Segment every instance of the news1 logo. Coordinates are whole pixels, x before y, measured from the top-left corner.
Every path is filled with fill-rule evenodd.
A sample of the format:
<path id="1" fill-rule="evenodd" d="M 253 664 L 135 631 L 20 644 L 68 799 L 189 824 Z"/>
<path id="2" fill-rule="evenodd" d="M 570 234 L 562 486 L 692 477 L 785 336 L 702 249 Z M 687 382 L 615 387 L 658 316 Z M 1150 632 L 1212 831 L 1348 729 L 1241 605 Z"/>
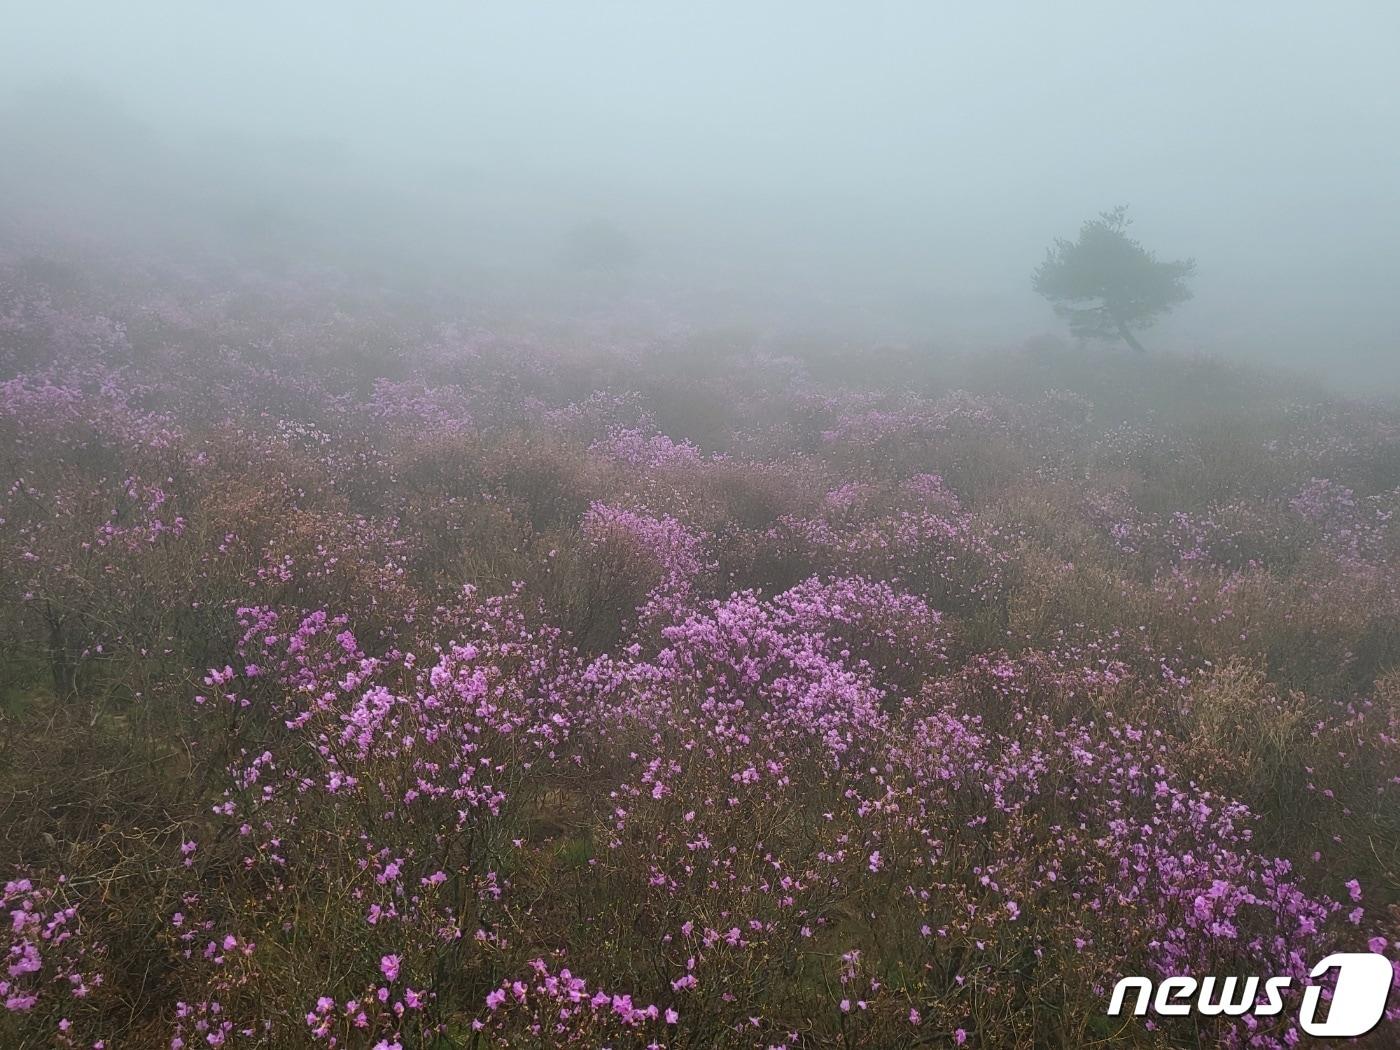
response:
<path id="1" fill-rule="evenodd" d="M 1150 1009 L 1159 1016 L 1188 1016 L 1195 1013 L 1205 1016 L 1274 1016 L 1284 1009 L 1282 991 L 1293 983 L 1289 976 L 1234 978 L 1174 976 L 1163 979 L 1155 988 L 1149 977 L 1131 976 L 1117 981 L 1107 1012 L 1111 1017 L 1121 1015 L 1130 992 L 1137 993 L 1132 1013 L 1141 1017 Z M 1377 953 L 1335 953 L 1314 965 L 1309 975 L 1313 981 L 1333 970 L 1338 971 L 1330 1006 L 1324 1020 L 1317 1019 L 1323 987 L 1313 982 L 1304 988 L 1298 1022 L 1305 1033 L 1313 1036 L 1346 1038 L 1368 1034 L 1382 1019 L 1395 977 L 1391 960 Z M 1263 999 L 1258 996 L 1262 983 Z"/>

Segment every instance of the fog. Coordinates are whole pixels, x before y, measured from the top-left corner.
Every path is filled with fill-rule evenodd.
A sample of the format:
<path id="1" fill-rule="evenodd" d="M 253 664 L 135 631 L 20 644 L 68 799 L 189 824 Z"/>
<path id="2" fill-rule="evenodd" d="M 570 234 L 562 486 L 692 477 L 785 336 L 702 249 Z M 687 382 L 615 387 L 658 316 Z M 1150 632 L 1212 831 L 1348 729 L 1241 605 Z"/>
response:
<path id="1" fill-rule="evenodd" d="M 20 252 L 68 241 L 190 253 L 235 264 L 341 270 L 395 285 L 425 285 L 545 311 L 652 309 L 682 317 L 967 349 L 1014 345 L 1065 330 L 1028 277 L 1054 236 L 1072 237 L 1084 219 L 1126 202 L 1136 236 L 1162 258 L 1195 257 L 1194 298 L 1142 337 L 1149 347 L 1253 358 L 1316 372 L 1351 390 L 1400 388 L 1400 295 L 1400 9 L 1389 3 L 1122 4 L 732 3 L 186 3 L 10 3 L 0 38 L 0 248 Z M 625 240 L 636 261 L 584 274 L 568 264 L 570 235 L 588 223 Z"/>

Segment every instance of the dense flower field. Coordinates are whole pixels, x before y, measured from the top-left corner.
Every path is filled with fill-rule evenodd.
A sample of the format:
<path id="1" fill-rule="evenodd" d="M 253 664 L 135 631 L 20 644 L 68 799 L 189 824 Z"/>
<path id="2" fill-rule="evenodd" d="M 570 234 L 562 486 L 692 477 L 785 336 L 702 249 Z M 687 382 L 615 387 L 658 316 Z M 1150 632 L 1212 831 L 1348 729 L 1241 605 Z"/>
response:
<path id="1" fill-rule="evenodd" d="M 91 281 L 12 262 L 0 274 L 0 856 L 4 866 L 0 1041 L 5 1047 L 865 1047 L 1290 1046 L 1307 970 L 1330 951 L 1400 952 L 1400 407 L 1339 400 L 1290 380 L 1191 358 L 1130 358 L 1050 347 L 961 359 L 612 324 L 474 327 L 390 300 L 236 276 Z M 1287 1010 L 1274 1017 L 1107 1017 L 1107 996 L 1120 975 L 1293 975 Z"/>

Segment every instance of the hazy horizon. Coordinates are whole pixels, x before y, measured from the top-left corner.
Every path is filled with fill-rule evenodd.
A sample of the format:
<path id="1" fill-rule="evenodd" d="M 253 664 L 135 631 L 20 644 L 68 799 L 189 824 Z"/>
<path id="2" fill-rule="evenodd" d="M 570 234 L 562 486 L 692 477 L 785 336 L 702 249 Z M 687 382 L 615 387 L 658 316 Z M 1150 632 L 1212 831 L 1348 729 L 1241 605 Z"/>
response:
<path id="1" fill-rule="evenodd" d="M 0 230 L 88 234 L 134 244 L 175 241 L 232 258 L 321 263 L 475 290 L 577 301 L 674 300 L 718 323 L 731 318 L 958 348 L 1017 344 L 1064 328 L 1029 284 L 1047 243 L 1116 203 L 1130 204 L 1135 235 L 1163 258 L 1196 257 L 1195 298 L 1143 337 L 1148 346 L 1254 359 L 1315 372 L 1348 389 L 1400 390 L 1400 302 L 1387 292 L 1400 276 L 1399 11 L 1390 5 L 1076 5 L 1071 12 L 1022 3 L 963 9 L 916 4 L 578 5 L 205 5 L 142 2 L 117 6 L 61 2 L 11 10 L 0 46 L 0 124 L 13 148 L 1 180 Z M 559 245 L 573 226 L 601 219 L 637 243 L 639 264 L 619 281 L 577 288 L 559 266 Z"/>

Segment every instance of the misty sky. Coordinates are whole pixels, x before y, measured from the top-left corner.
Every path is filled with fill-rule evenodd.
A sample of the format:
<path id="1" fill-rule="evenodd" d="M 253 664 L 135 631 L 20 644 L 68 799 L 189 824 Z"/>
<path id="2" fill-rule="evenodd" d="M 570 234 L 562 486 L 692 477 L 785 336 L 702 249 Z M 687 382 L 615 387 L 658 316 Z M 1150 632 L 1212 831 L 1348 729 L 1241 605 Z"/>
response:
<path id="1" fill-rule="evenodd" d="M 1121 202 L 1131 205 L 1136 235 L 1163 257 L 1197 257 L 1196 298 L 1143 341 L 1336 369 L 1345 384 L 1400 386 L 1400 6 L 1393 3 L 612 3 L 68 3 L 3 3 L 0 106 L 14 149 L 2 209 L 34 215 L 65 208 L 64 194 L 145 215 L 216 217 L 207 238 L 257 215 L 279 232 L 281 251 L 312 253 L 333 239 L 342 254 L 401 259 L 466 275 L 486 267 L 520 283 L 550 271 L 563 230 L 600 216 L 627 230 L 642 247 L 642 282 L 706 290 L 709 310 L 766 308 L 778 316 L 954 346 L 1013 344 L 1062 326 L 1029 289 L 1029 275 L 1053 235 L 1073 236 L 1081 220 Z"/>

